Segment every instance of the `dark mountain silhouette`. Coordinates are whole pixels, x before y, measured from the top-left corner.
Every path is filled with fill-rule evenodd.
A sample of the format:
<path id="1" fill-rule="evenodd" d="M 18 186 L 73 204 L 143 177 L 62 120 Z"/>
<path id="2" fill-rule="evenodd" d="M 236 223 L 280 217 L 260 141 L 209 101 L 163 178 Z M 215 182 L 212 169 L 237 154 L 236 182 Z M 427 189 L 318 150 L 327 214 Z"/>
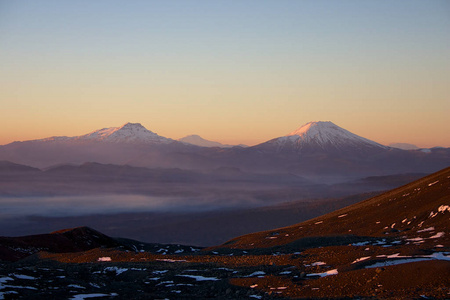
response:
<path id="1" fill-rule="evenodd" d="M 46 251 L 55 253 L 79 252 L 101 247 L 118 247 L 122 245 L 115 240 L 89 227 L 78 227 L 76 228 L 61 230 L 48 234 L 43 234 L 19 237 L 0 237 L 0 260 L 15 261 L 24 258 L 40 251 Z"/>
<path id="2" fill-rule="evenodd" d="M 35 172 L 41 172 L 41 170 L 37 168 L 30 167 L 25 165 L 18 164 L 7 161 L 0 161 L 0 172 L 5 173 L 13 173 L 18 172 L 22 173 Z"/>

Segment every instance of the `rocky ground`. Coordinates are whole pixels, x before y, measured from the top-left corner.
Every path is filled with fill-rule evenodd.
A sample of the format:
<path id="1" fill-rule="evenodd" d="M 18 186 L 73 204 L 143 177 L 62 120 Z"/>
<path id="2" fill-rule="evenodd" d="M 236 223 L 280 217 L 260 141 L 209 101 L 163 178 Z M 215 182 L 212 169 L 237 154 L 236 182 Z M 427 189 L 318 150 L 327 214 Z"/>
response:
<path id="1" fill-rule="evenodd" d="M 201 253 L 195 248 L 174 250 L 173 246 L 162 246 L 158 250 L 159 254 L 155 254 L 145 251 L 132 251 L 96 248 L 89 251 L 59 254 L 42 252 L 17 262 L 3 263 L 0 273 L 0 289 L 3 294 L 4 299 L 19 299 L 23 298 L 36 299 L 52 298 L 57 299 L 83 299 L 83 297 L 96 297 L 120 299 L 200 299 L 204 298 L 225 299 L 263 299 L 265 292 L 247 287 L 241 287 L 230 282 L 230 278 L 249 278 L 266 274 L 279 274 L 286 270 L 286 266 L 263 266 L 259 264 L 259 258 L 255 256 L 238 255 L 207 253 Z M 169 254 L 165 254 L 170 247 Z M 184 252 L 177 254 L 173 252 Z"/>
<path id="2" fill-rule="evenodd" d="M 69 253 L 56 253 L 40 252 L 16 262 L 2 262 L 0 272 L 0 295 L 5 299 L 81 299 L 89 297 L 123 299 L 198 299 L 202 298 L 227 299 L 278 299 L 289 298 L 330 299 L 450 299 L 450 247 L 437 245 L 431 249 L 424 243 L 407 245 L 378 240 L 339 246 L 315 247 L 288 253 L 274 252 L 265 254 L 250 250 L 220 250 L 204 251 L 194 248 L 176 248 L 164 246 L 152 253 L 144 250 L 132 251 L 113 248 L 95 248 L 88 251 Z"/>

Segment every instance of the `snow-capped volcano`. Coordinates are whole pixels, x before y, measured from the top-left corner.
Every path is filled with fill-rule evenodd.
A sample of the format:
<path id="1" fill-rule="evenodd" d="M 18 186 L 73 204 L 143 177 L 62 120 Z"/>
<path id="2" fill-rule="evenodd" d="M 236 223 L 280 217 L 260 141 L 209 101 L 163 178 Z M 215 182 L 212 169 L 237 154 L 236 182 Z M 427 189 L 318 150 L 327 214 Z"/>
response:
<path id="1" fill-rule="evenodd" d="M 285 136 L 268 141 L 266 144 L 276 145 L 279 151 L 285 148 L 293 150 L 315 150 L 319 149 L 324 150 L 346 150 L 352 148 L 362 148 L 389 149 L 387 147 L 375 142 L 352 133 L 328 121 L 319 121 L 317 122 L 310 122 L 302 126 Z"/>
<path id="2" fill-rule="evenodd" d="M 53 137 L 37 140 L 36 141 L 44 142 L 49 141 L 100 141 L 117 143 L 122 142 L 128 143 L 132 142 L 145 143 L 160 143 L 164 144 L 172 142 L 174 140 L 163 137 L 147 129 L 139 123 L 127 123 L 119 127 L 112 127 L 100 129 L 84 135 L 71 137 Z"/>
<path id="3" fill-rule="evenodd" d="M 385 148 L 387 147 L 352 133 L 340 127 L 329 121 L 320 121 L 318 122 L 309 122 L 284 137 L 292 141 L 300 141 L 304 143 L 315 143 L 322 146 L 329 144 L 337 146 L 339 145 L 353 143 L 364 143 L 371 146 Z"/>
<path id="4" fill-rule="evenodd" d="M 74 138 L 80 140 L 92 140 L 112 142 L 134 142 L 157 143 L 168 143 L 172 141 L 172 139 L 166 138 L 159 135 L 147 129 L 139 123 L 127 123 L 120 127 L 115 127 L 105 128 L 91 132 L 91 133 Z"/>

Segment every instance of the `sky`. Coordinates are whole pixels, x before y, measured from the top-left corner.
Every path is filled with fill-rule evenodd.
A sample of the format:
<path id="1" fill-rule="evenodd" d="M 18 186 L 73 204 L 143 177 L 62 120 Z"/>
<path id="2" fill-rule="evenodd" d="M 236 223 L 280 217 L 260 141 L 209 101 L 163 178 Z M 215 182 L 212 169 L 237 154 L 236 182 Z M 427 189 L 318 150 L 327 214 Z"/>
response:
<path id="1" fill-rule="evenodd" d="M 84 0 L 76 1 L 54 0 L 0 0 L 0 145 L 12 142 L 55 136 L 77 136 L 105 127 L 116 127 L 128 122 L 139 122 L 152 131 L 166 137 L 177 139 L 190 134 L 225 143 L 254 145 L 289 133 L 309 121 L 330 121 L 354 133 L 383 144 L 398 142 L 411 143 L 421 147 L 450 146 L 450 1 L 424 0 L 369 0 L 284 0 L 270 1 L 262 0 L 144 1 Z"/>

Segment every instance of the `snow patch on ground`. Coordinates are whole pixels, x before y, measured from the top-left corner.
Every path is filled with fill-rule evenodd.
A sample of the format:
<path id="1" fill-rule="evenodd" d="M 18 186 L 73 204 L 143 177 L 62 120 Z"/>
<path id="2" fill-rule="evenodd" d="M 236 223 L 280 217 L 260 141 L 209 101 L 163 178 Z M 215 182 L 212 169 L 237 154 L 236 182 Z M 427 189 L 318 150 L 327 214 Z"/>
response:
<path id="1" fill-rule="evenodd" d="M 396 254 L 386 255 L 378 255 L 375 257 L 380 258 L 391 258 L 389 259 L 396 258 L 411 258 L 411 256 L 401 256 L 400 253 L 394 253 Z"/>
<path id="2" fill-rule="evenodd" d="M 429 260 L 431 259 L 427 258 L 410 258 L 408 259 L 400 259 L 392 260 L 381 262 L 376 263 L 365 267 L 366 269 L 370 268 L 374 268 L 390 266 L 407 263 L 414 262 Z"/>
<path id="3" fill-rule="evenodd" d="M 428 238 L 431 239 L 440 238 L 444 236 L 446 234 L 443 232 L 439 232 L 434 235 Z"/>
<path id="4" fill-rule="evenodd" d="M 256 271 L 247 276 L 248 277 L 260 276 L 264 276 L 265 274 L 265 272 L 261 271 Z"/>
<path id="5" fill-rule="evenodd" d="M 8 281 L 13 281 L 14 279 L 10 277 L 1 277 L 0 280 L 0 284 L 2 283 L 6 283 Z M 1 289 L 1 284 L 0 287 Z"/>
<path id="6" fill-rule="evenodd" d="M 34 280 L 37 278 L 31 276 L 19 274 L 13 274 L 13 276 L 19 279 Z"/>
<path id="7" fill-rule="evenodd" d="M 75 284 L 70 284 L 66 287 L 72 288 L 85 289 L 87 289 L 85 287 Z"/>
<path id="8" fill-rule="evenodd" d="M 436 229 L 433 227 L 429 227 L 427 228 L 422 230 L 418 230 L 417 233 L 426 232 L 430 231 L 434 231 Z"/>
<path id="9" fill-rule="evenodd" d="M 427 185 L 430 186 L 431 186 L 439 182 L 439 180 L 436 181 L 429 184 Z"/>
<path id="10" fill-rule="evenodd" d="M 406 239 L 406 241 L 411 242 L 415 243 L 413 244 L 417 244 L 424 243 L 425 242 L 424 238 L 418 237 L 414 237 L 416 238 L 412 238 Z M 409 244 L 408 242 L 407 244 Z"/>
<path id="11" fill-rule="evenodd" d="M 111 261 L 111 257 L 101 257 L 97 259 L 99 260 L 98 261 L 104 262 L 109 261 Z"/>
<path id="12" fill-rule="evenodd" d="M 306 275 L 308 276 L 318 276 L 323 277 L 331 275 L 337 275 L 338 273 L 337 269 L 332 269 L 334 270 L 330 270 L 326 272 L 320 273 L 312 273 Z"/>
<path id="13" fill-rule="evenodd" d="M 392 259 L 387 261 L 379 262 L 376 263 L 365 267 L 366 268 L 372 268 L 383 267 L 402 264 L 406 263 L 423 261 L 435 259 L 436 260 L 445 260 L 450 261 L 450 255 L 449 257 L 450 252 L 437 252 L 430 255 L 413 257 L 411 256 L 400 256 L 399 253 L 393 255 L 387 256 L 385 257 Z M 402 258 L 403 259 L 398 259 L 398 258 Z M 379 257 L 381 256 L 376 256 Z"/>
<path id="14" fill-rule="evenodd" d="M 113 267 L 108 267 L 103 270 L 106 271 L 115 272 L 116 274 L 116 276 L 129 270 L 130 269 L 125 268 Z"/>
<path id="15" fill-rule="evenodd" d="M 383 240 L 370 241 L 366 241 L 350 244 L 353 246 L 359 246 L 374 245 L 372 246 L 385 245 L 386 243 L 386 239 L 381 239 Z M 388 227 L 384 228 L 387 229 L 387 228 Z"/>
<path id="16" fill-rule="evenodd" d="M 182 260 L 168 259 L 155 259 L 158 261 L 171 262 L 169 263 L 180 262 L 186 262 L 186 260 Z"/>
<path id="17" fill-rule="evenodd" d="M 438 212 L 446 213 L 444 212 L 449 211 L 450 213 L 450 206 L 448 205 L 442 205 L 438 208 Z"/>
<path id="18" fill-rule="evenodd" d="M 69 299 L 76 300 L 81 300 L 89 298 L 102 297 L 109 297 L 118 296 L 118 294 L 116 293 L 106 294 L 98 293 L 94 293 L 92 294 L 81 294 L 75 295 L 71 298 Z"/>
<path id="19" fill-rule="evenodd" d="M 195 279 L 197 281 L 214 281 L 221 280 L 215 277 L 207 277 L 196 275 L 176 275 L 179 276 L 186 277 Z"/>
<path id="20" fill-rule="evenodd" d="M 352 246 L 365 246 L 369 244 L 370 243 L 369 241 L 365 241 L 363 242 L 353 243 Z"/>
<path id="21" fill-rule="evenodd" d="M 352 262 L 352 264 L 362 261 L 366 260 L 370 258 L 370 256 L 366 256 L 368 257 L 362 257 L 357 259 Z"/>

